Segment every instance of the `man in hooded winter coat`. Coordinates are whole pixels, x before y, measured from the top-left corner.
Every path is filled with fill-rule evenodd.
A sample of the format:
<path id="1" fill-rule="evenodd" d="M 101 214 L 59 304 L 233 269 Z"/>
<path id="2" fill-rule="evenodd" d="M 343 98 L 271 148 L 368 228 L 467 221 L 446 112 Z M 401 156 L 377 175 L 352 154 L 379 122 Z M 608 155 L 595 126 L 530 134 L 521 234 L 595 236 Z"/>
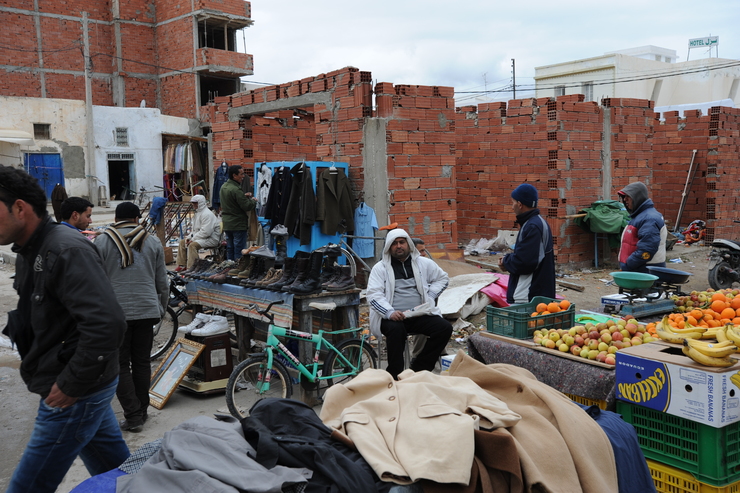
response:
<path id="1" fill-rule="evenodd" d="M 191 203 L 194 210 L 194 216 L 192 222 L 192 231 L 189 236 L 180 240 L 178 250 L 176 271 L 184 270 L 185 268 L 190 269 L 194 263 L 198 258 L 198 251 L 202 248 L 212 248 L 219 245 L 221 233 L 221 227 L 219 219 L 214 214 L 207 206 L 205 197 L 202 195 L 196 195 L 191 198 Z"/>
<path id="2" fill-rule="evenodd" d="M 662 215 L 655 209 L 653 201 L 648 196 L 648 191 L 646 185 L 640 182 L 635 182 L 628 185 L 617 193 L 631 216 L 630 221 L 622 234 L 619 255 L 620 270 L 624 271 L 649 273 L 648 266 L 665 267 L 667 229 Z"/>
<path id="3" fill-rule="evenodd" d="M 374 266 L 368 280 L 367 298 L 370 306 L 370 330 L 376 337 L 385 336 L 388 359 L 387 371 L 395 378 L 404 370 L 404 352 L 408 334 L 422 334 L 428 337 L 423 349 L 411 363 L 411 369 L 415 371 L 432 371 L 450 338 L 452 331 L 452 325 L 443 318 L 435 301 L 449 284 L 448 275 L 432 260 L 421 256 L 407 232 L 401 229 L 393 229 L 387 235 L 381 261 Z"/>

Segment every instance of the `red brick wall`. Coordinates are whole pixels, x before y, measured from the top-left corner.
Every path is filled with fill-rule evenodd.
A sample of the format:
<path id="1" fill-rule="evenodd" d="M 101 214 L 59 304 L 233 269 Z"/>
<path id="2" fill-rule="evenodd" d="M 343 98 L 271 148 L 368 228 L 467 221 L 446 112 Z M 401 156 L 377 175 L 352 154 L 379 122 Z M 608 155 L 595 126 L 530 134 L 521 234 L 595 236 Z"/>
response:
<path id="1" fill-rule="evenodd" d="M 510 193 L 517 184 L 528 181 L 539 189 L 541 212 L 553 229 L 558 264 L 593 265 L 594 238 L 565 216 L 576 214 L 599 199 L 615 199 L 617 190 L 636 180 L 647 182 L 657 209 L 675 223 L 692 149 L 697 149 L 697 173 L 680 223 L 685 227 L 692 219 L 706 219 L 710 237 L 733 237 L 735 212 L 740 206 L 735 187 L 740 178 L 740 109 L 713 108 L 710 115 L 700 116 L 694 112 L 681 119 L 671 113 L 661 124 L 650 100 L 608 98 L 600 105 L 577 95 L 483 104 L 453 110 L 453 89 L 380 83 L 374 87 L 376 111 L 371 111 L 370 74 L 352 69 L 343 70 L 219 99 L 206 112 L 214 123 L 215 161 L 235 160 L 251 168 L 256 161 L 299 160 L 349 161 L 354 190 L 362 190 L 364 175 L 362 152 L 363 124 L 368 115 L 387 118 L 387 167 L 389 180 L 390 222 L 397 222 L 428 242 L 453 248 L 472 239 L 496 236 L 500 229 L 515 229 Z M 313 116 L 294 120 L 314 132 L 316 142 L 300 140 L 307 147 L 293 148 L 280 141 L 296 136 L 296 128 L 283 124 L 299 113 L 291 110 L 256 116 L 240 122 L 227 122 L 227 109 L 313 92 L 330 92 L 333 104 L 306 108 Z M 609 143 L 610 169 L 603 169 L 605 143 Z M 604 171 L 611 173 L 612 188 L 603 190 Z M 609 117 L 604 136 L 604 115 Z M 243 151 L 253 150 L 251 159 Z"/>
<path id="2" fill-rule="evenodd" d="M 162 101 L 161 108 L 163 114 L 183 117 L 194 118 L 196 113 L 195 98 L 195 74 L 180 74 L 161 79 L 161 97 Z"/>
<path id="3" fill-rule="evenodd" d="M 225 13 L 247 17 L 251 17 L 251 2 L 240 0 L 196 0 L 195 5 L 195 10 L 202 9 L 217 10 Z"/>

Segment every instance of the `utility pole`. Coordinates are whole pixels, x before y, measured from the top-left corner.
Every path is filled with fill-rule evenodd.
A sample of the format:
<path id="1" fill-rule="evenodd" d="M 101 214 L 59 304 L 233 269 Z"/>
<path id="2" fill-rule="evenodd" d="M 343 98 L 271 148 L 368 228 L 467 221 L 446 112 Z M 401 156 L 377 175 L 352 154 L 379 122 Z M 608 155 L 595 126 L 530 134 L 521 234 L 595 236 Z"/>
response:
<path id="1" fill-rule="evenodd" d="M 511 59 L 512 63 L 512 79 L 513 95 L 513 99 L 516 99 L 516 92 L 515 73 L 515 59 Z"/>
<path id="2" fill-rule="evenodd" d="M 85 169 L 88 187 L 89 200 L 95 205 L 99 205 L 98 200 L 97 175 L 95 163 L 94 129 L 93 122 L 92 87 L 91 81 L 92 77 L 92 61 L 90 56 L 89 29 L 88 12 L 82 12 L 83 43 L 84 49 L 85 87 L 86 128 L 86 139 L 87 155 Z"/>

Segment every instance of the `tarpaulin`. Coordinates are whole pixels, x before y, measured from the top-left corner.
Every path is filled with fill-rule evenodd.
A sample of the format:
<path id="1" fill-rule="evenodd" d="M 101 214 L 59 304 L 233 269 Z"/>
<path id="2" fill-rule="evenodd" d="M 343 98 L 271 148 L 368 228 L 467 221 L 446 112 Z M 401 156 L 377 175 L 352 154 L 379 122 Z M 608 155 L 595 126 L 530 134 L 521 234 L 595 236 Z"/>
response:
<path id="1" fill-rule="evenodd" d="M 579 217 L 574 219 L 575 223 L 587 232 L 608 234 L 610 248 L 618 248 L 620 244 L 620 235 L 629 222 L 630 218 L 629 213 L 619 201 L 613 200 L 594 201 L 589 208 L 581 209 L 580 213 L 585 213 L 586 217 Z"/>

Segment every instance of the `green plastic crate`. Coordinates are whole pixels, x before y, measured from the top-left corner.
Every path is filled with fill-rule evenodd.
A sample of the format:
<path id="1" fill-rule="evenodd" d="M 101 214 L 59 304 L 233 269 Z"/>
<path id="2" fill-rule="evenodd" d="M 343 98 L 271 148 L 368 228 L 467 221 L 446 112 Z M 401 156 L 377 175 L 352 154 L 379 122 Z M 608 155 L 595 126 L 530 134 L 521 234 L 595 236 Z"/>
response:
<path id="1" fill-rule="evenodd" d="M 645 457 L 690 473 L 701 482 L 716 486 L 723 486 L 740 480 L 740 421 L 721 428 L 717 428 L 627 402 L 617 401 L 616 412 L 622 416 L 625 421 L 633 425 L 637 433 L 639 443 Z"/>
<path id="2" fill-rule="evenodd" d="M 543 297 L 534 297 L 531 302 L 522 304 L 513 305 L 503 308 L 487 306 L 487 331 L 497 334 L 518 339 L 529 339 L 533 337 L 533 332 L 538 329 L 569 329 L 575 325 L 575 305 L 571 304 L 568 309 L 560 312 L 534 317 L 530 316 L 539 303 L 559 302 L 560 300 Z"/>

